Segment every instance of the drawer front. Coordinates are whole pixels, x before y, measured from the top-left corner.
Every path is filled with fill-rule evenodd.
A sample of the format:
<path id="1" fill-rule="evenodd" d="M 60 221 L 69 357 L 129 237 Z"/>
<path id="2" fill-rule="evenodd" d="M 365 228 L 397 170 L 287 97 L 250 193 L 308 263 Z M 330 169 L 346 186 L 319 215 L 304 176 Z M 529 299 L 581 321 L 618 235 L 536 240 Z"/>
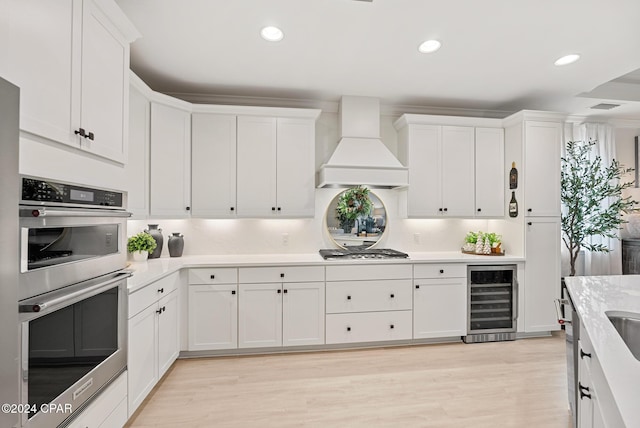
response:
<path id="1" fill-rule="evenodd" d="M 467 266 L 463 263 L 437 263 L 433 264 L 418 264 L 414 265 L 414 278 L 462 278 L 466 277 Z"/>
<path id="2" fill-rule="evenodd" d="M 167 295 L 178 288 L 180 277 L 178 271 L 168 276 L 149 284 L 146 286 L 136 291 L 128 296 L 128 318 L 131 318 L 149 306 L 155 303 L 162 297 Z"/>
<path id="3" fill-rule="evenodd" d="M 374 281 L 342 281 L 326 283 L 326 313 L 372 312 L 373 311 L 412 310 L 412 285 L 411 280 L 378 280 Z"/>
<path id="4" fill-rule="evenodd" d="M 237 284 L 238 276 L 237 268 L 195 268 L 189 269 L 188 276 L 189 284 Z"/>
<path id="5" fill-rule="evenodd" d="M 371 280 L 400 279 L 412 279 L 412 266 L 409 264 L 383 264 L 379 265 L 350 265 L 326 266 L 326 275 L 327 281 Z"/>
<path id="6" fill-rule="evenodd" d="M 267 267 L 245 268 L 239 268 L 239 283 L 254 283 L 277 282 L 283 283 L 298 282 L 324 282 L 324 266 L 284 266 L 282 267 Z"/>
<path id="7" fill-rule="evenodd" d="M 340 314 L 331 314 L 326 316 L 326 343 L 330 344 L 387 341 L 396 340 L 407 340 L 412 338 L 412 315 L 411 311 L 389 311 L 387 312 L 375 312 Z"/>

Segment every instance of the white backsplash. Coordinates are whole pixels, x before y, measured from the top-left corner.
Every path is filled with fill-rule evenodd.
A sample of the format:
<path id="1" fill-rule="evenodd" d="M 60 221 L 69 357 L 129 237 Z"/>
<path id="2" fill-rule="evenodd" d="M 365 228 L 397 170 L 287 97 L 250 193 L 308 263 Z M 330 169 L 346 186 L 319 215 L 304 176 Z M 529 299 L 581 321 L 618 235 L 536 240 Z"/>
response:
<path id="1" fill-rule="evenodd" d="M 159 224 L 165 238 L 162 257 L 168 257 L 167 241 L 170 234 L 178 231 L 184 235 L 185 245 L 183 255 L 314 253 L 323 248 L 333 248 L 334 245 L 324 227 L 326 206 L 342 189 L 316 189 L 316 214 L 314 218 L 304 219 L 193 219 L 176 220 L 172 219 L 130 220 L 128 224 L 128 236 L 142 231 L 149 224 Z M 384 203 L 387 211 L 388 220 L 385 234 L 378 247 L 410 252 L 437 251 L 458 251 L 462 245 L 464 237 L 468 231 L 486 230 L 490 227 L 495 227 L 500 220 L 428 219 L 403 219 L 398 217 L 398 191 L 375 189 L 374 191 Z M 510 249 L 510 254 L 522 254 L 521 249 Z M 509 250 L 509 237 L 504 236 L 505 247 Z"/>

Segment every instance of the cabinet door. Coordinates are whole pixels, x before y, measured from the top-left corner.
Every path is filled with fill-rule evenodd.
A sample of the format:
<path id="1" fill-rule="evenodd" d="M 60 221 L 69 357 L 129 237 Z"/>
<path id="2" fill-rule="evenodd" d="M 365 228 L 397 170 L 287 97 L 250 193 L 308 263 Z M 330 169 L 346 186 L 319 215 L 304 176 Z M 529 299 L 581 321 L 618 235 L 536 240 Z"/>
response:
<path id="1" fill-rule="evenodd" d="M 428 125 L 410 125 L 408 132 L 409 187 L 407 191 L 407 213 L 409 217 L 432 217 L 437 216 L 442 205 L 441 170 L 442 166 L 440 162 L 441 154 L 441 127 Z"/>
<path id="2" fill-rule="evenodd" d="M 560 218 L 533 218 L 529 217 L 525 226 L 526 230 L 525 255 L 526 259 L 525 270 L 525 287 L 524 294 L 525 309 L 524 320 L 526 332 L 533 332 L 559 330 L 555 311 L 554 300 L 560 297 Z"/>
<path id="3" fill-rule="evenodd" d="M 283 285 L 283 298 L 282 327 L 283 331 L 282 338 L 283 346 L 291 346 L 324 344 L 325 340 L 324 330 L 325 322 L 324 318 L 325 312 L 325 284 L 321 282 L 311 282 L 309 283 L 289 283 Z"/>
<path id="4" fill-rule="evenodd" d="M 157 381 L 158 348 L 157 335 L 157 304 L 150 306 L 129 320 L 128 329 L 128 388 L 129 416 L 131 416 L 153 388 Z"/>
<path id="5" fill-rule="evenodd" d="M 127 148 L 127 124 L 129 76 L 129 50 L 128 43 L 120 38 L 118 32 L 92 1 L 83 1 L 81 94 L 80 117 L 79 126 L 94 134 L 94 139 L 81 138 L 80 143 L 83 148 L 97 155 L 122 163 L 126 162 Z"/>
<path id="6" fill-rule="evenodd" d="M 20 87 L 20 128 L 34 134 L 77 147 L 79 143 L 78 137 L 73 134 L 71 109 L 73 96 L 79 96 L 79 79 L 72 80 L 72 68 L 80 67 L 79 58 L 74 49 L 80 49 L 81 37 L 81 23 L 77 17 L 81 12 L 81 3 L 73 0 L 34 0 L 30 1 L 12 0 L 10 4 L 11 10 L 11 19 L 9 31 L 10 43 L 8 44 L 9 56 L 6 60 L 7 73 L 4 77 Z"/>
<path id="7" fill-rule="evenodd" d="M 237 123 L 237 215 L 244 217 L 272 217 L 277 213 L 276 190 L 276 118 L 262 117 L 239 116 Z"/>
<path id="8" fill-rule="evenodd" d="M 236 201 L 236 116 L 204 113 L 193 113 L 192 118 L 192 216 L 215 218 L 235 217 Z"/>
<path id="9" fill-rule="evenodd" d="M 524 182 L 526 216 L 560 216 L 560 151 L 562 135 L 562 123 L 526 121 L 525 125 Z"/>
<path id="10" fill-rule="evenodd" d="M 461 336 L 466 335 L 467 301 L 466 293 L 467 289 L 464 278 L 450 278 L 448 279 L 426 279 L 414 281 L 413 338 L 432 338 Z"/>
<path id="11" fill-rule="evenodd" d="M 500 128 L 475 128 L 475 217 L 504 217 L 505 178 L 504 157 L 504 130 Z"/>
<path id="12" fill-rule="evenodd" d="M 125 167 L 125 171 L 128 195 L 127 196 L 127 208 L 136 218 L 146 218 L 149 213 L 149 149 L 150 101 L 135 86 L 131 85 L 129 95 L 129 128 L 128 159 Z"/>
<path id="13" fill-rule="evenodd" d="M 290 217 L 313 217 L 315 213 L 315 124 L 313 120 L 303 119 L 288 119 L 278 118 L 277 123 L 277 175 L 276 179 L 277 187 L 277 205 L 278 215 Z"/>
<path id="14" fill-rule="evenodd" d="M 178 291 L 175 290 L 160 300 L 158 304 L 158 311 L 162 311 L 158 313 L 158 379 L 160 379 L 177 358 L 179 353 L 179 342 Z"/>
<path id="15" fill-rule="evenodd" d="M 238 317 L 237 284 L 225 284 L 223 285 L 190 285 L 188 293 L 188 305 L 189 309 L 188 318 L 188 346 L 190 351 L 202 350 L 232 349 L 237 348 L 237 321 Z"/>
<path id="16" fill-rule="evenodd" d="M 442 126 L 442 173 L 441 177 L 442 189 L 442 207 L 444 216 L 454 216 L 469 217 L 474 215 L 474 179 L 475 175 L 474 136 L 474 128 L 469 127 Z"/>
<path id="17" fill-rule="evenodd" d="M 238 344 L 240 348 L 271 347 L 282 345 L 282 285 L 278 283 L 266 283 L 262 284 L 239 284 L 239 298 L 238 323 L 239 331 Z"/>
<path id="18" fill-rule="evenodd" d="M 151 104 L 150 181 L 150 213 L 152 217 L 184 218 L 189 216 L 190 208 L 190 113 L 171 106 L 155 103 Z"/>

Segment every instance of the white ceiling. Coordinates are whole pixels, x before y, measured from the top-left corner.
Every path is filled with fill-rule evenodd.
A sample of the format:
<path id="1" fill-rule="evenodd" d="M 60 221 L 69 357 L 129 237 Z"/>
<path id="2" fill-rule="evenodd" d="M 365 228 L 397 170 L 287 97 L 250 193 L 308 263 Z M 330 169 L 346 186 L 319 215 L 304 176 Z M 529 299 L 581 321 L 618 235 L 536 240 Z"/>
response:
<path id="1" fill-rule="evenodd" d="M 640 0 L 410 0 L 376 0 L 372 2 L 338 0 L 116 0 L 143 36 L 131 46 L 131 68 L 154 89 L 188 98 L 190 94 L 202 94 L 227 100 L 237 98 L 238 103 L 261 97 L 294 100 L 338 101 L 341 95 L 379 96 L 383 104 L 391 105 L 490 110 L 499 115 L 523 109 L 553 110 L 582 115 L 615 116 L 640 120 L 640 65 Z M 269 43 L 260 38 L 259 31 L 265 25 L 276 25 L 285 31 L 285 37 L 280 43 Z M 416 48 L 422 41 L 433 38 L 442 40 L 442 48 L 434 54 L 420 54 Z M 581 61 L 564 67 L 553 66 L 555 59 L 569 53 L 580 53 Z M 603 112 L 588 109 L 599 102 L 624 103 L 621 107 Z"/>

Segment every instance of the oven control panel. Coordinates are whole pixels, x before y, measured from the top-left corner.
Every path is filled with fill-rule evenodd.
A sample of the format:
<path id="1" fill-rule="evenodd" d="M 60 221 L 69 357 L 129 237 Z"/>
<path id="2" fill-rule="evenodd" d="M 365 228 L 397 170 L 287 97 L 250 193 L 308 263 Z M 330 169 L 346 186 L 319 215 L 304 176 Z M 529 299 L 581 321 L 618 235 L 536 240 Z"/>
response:
<path id="1" fill-rule="evenodd" d="M 22 203 L 44 205 L 52 204 L 56 205 L 83 206 L 104 207 L 120 209 L 124 209 L 124 193 L 116 191 L 110 190 L 86 187 L 72 184 L 34 178 L 28 177 L 22 177 L 21 186 L 21 195 Z"/>

